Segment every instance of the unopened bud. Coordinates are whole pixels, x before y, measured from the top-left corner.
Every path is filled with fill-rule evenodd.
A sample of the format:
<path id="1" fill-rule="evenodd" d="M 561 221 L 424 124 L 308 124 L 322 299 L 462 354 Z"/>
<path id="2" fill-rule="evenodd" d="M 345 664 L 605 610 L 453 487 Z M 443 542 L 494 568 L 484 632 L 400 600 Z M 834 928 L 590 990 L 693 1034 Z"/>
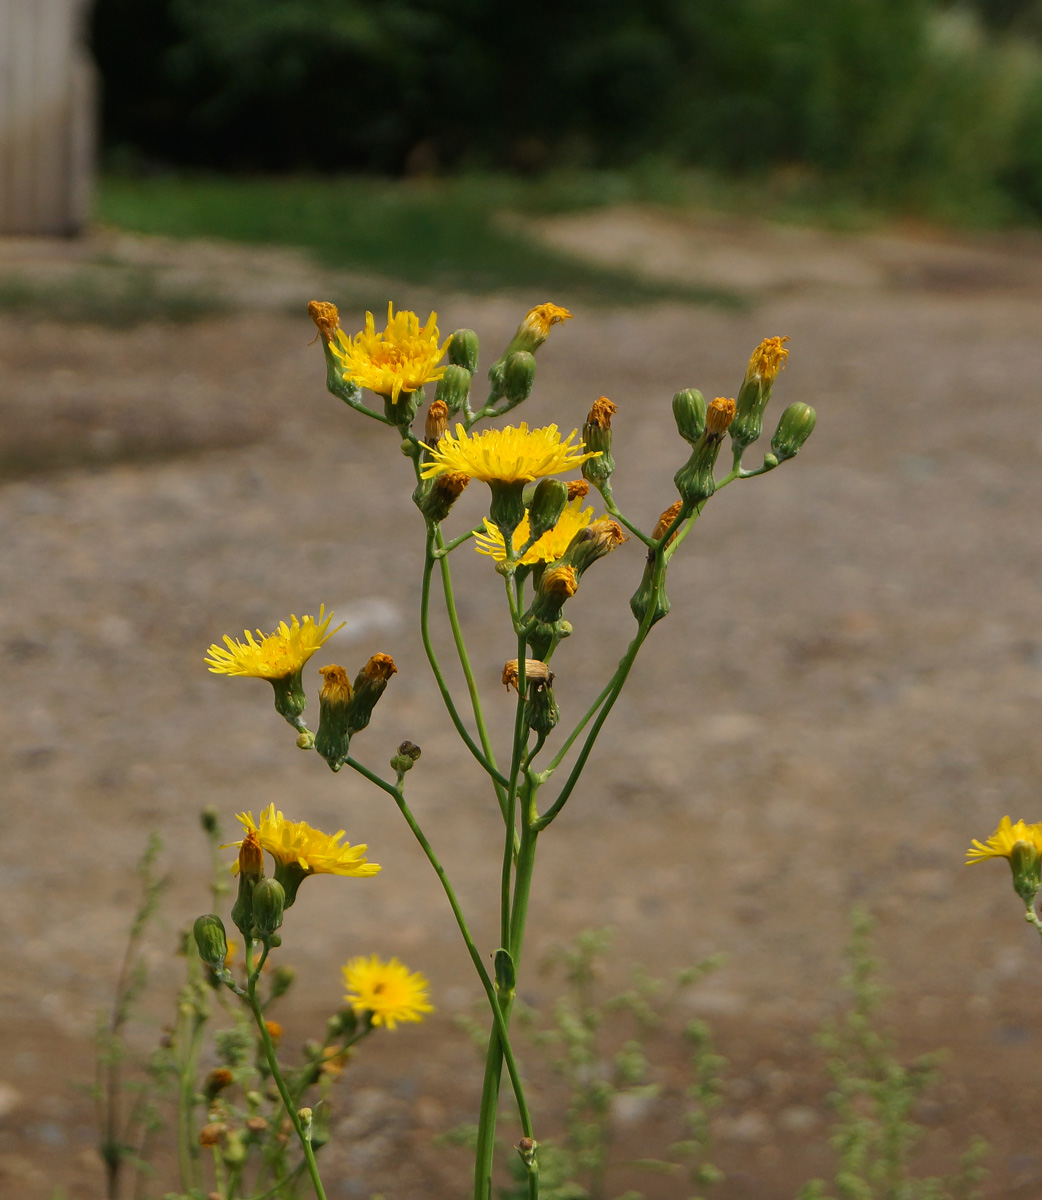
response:
<path id="1" fill-rule="evenodd" d="M 715 399 L 707 408 L 705 430 L 694 446 L 690 459 L 674 476 L 674 481 L 685 505 L 692 506 L 702 503 L 714 493 L 716 488 L 714 470 L 723 436 L 735 417 L 735 400 L 720 397 Z"/>
<path id="2" fill-rule="evenodd" d="M 794 457 L 809 438 L 816 426 L 816 413 L 812 407 L 802 402 L 797 402 L 790 405 L 783 411 L 777 428 L 771 442 L 771 447 L 779 461 L 785 461 Z"/>
<path id="3" fill-rule="evenodd" d="M 225 1138 L 221 1155 L 223 1162 L 227 1165 L 233 1167 L 237 1166 L 245 1161 L 247 1154 L 247 1149 L 244 1143 L 241 1131 L 237 1130 L 229 1130 Z"/>
<path id="4" fill-rule="evenodd" d="M 400 744 L 395 755 L 390 762 L 391 768 L 397 773 L 403 774 L 412 768 L 421 755 L 421 748 L 410 741 L 406 740 Z"/>
<path id="5" fill-rule="evenodd" d="M 706 418 L 706 402 L 702 393 L 695 389 L 688 389 L 677 393 L 673 398 L 672 407 L 674 416 L 680 436 L 693 445 L 699 440 L 705 428 Z"/>
<path id="6" fill-rule="evenodd" d="M 479 341 L 478 336 L 472 329 L 456 329 L 452 334 L 449 344 L 448 355 L 450 364 L 462 368 L 472 375 L 476 370 L 478 364 L 479 348 Z"/>
<path id="7" fill-rule="evenodd" d="M 1042 864 L 1038 848 L 1033 841 L 1017 840 L 1011 849 L 1009 859 L 1013 876 L 1014 889 L 1027 906 L 1031 906 L 1042 885 Z"/>
<path id="8" fill-rule="evenodd" d="M 261 938 L 270 938 L 282 924 L 286 897 L 283 885 L 275 879 L 266 878 L 259 880 L 254 889 L 252 901 L 254 925 Z"/>
<path id="9" fill-rule="evenodd" d="M 546 736 L 555 728 L 560 719 L 560 710 L 555 701 L 551 681 L 533 680 L 528 685 L 525 709 L 525 721 L 529 728 L 539 735 Z"/>
<path id="10" fill-rule="evenodd" d="M 507 400 L 509 406 L 514 407 L 526 400 L 532 391 L 536 372 L 536 362 L 533 355 L 526 351 L 515 351 L 506 357 L 497 376 L 496 381 L 503 397 Z"/>
<path id="11" fill-rule="evenodd" d="M 528 634 L 527 641 L 533 657 L 540 661 L 544 661 L 560 641 L 571 635 L 572 631 L 572 623 L 559 616 L 556 620 L 550 621 L 535 620 Z"/>
<path id="12" fill-rule="evenodd" d="M 351 1036 L 356 1031 L 358 1024 L 358 1017 L 352 1008 L 345 1008 L 327 1020 L 327 1041 Z"/>
<path id="13" fill-rule="evenodd" d="M 609 480 L 615 469 L 615 464 L 611 453 L 612 441 L 611 418 L 618 411 L 617 406 L 606 397 L 601 396 L 592 406 L 582 430 L 584 449 L 588 452 L 595 452 L 598 456 L 587 460 L 580 466 L 584 478 L 599 488 Z"/>
<path id="14" fill-rule="evenodd" d="M 519 1142 L 516 1148 L 522 1160 L 526 1167 L 532 1167 L 535 1163 L 538 1144 L 535 1140 L 529 1137 L 522 1137 Z"/>
<path id="15" fill-rule="evenodd" d="M 337 306 L 331 302 L 314 300 L 308 303 L 307 311 L 326 343 L 332 342 L 339 327 L 339 316 Z"/>
<path id="16" fill-rule="evenodd" d="M 445 369 L 445 373 L 438 382 L 434 399 L 445 404 L 449 413 L 454 414 L 460 411 L 465 405 L 469 397 L 472 378 L 471 371 L 462 366 L 449 364 Z"/>
<path id="17" fill-rule="evenodd" d="M 212 806 L 208 806 L 200 812 L 200 820 L 203 831 L 209 836 L 220 836 L 220 825 L 219 814 L 216 808 Z"/>
<path id="18" fill-rule="evenodd" d="M 648 629 L 668 614 L 670 610 L 670 602 L 665 592 L 665 579 L 660 577 L 656 583 L 654 556 L 650 555 L 645 565 L 641 582 L 630 601 L 630 608 L 638 623 L 642 624 L 649 619 Z"/>
<path id="19" fill-rule="evenodd" d="M 207 1102 L 211 1102 L 220 1092 L 232 1084 L 234 1080 L 233 1072 L 226 1067 L 218 1067 L 210 1071 L 206 1077 L 203 1089 Z"/>
<path id="20" fill-rule="evenodd" d="M 241 842 L 238 857 L 238 869 L 240 877 L 246 877 L 255 881 L 260 879 L 264 875 L 263 856 L 263 850 L 258 834 L 255 830 L 249 830 Z"/>
<path id="21" fill-rule="evenodd" d="M 284 995 L 289 991 L 296 979 L 296 972 L 293 967 L 286 965 L 280 965 L 274 970 L 270 995 L 270 999 L 276 999 Z"/>
<path id="22" fill-rule="evenodd" d="M 445 433 L 448 427 L 449 407 L 445 401 L 436 398 L 429 407 L 425 423 L 425 443 L 430 447 L 434 447 Z"/>
<path id="23" fill-rule="evenodd" d="M 193 927 L 193 932 L 200 959 L 215 970 L 224 968 L 228 949 L 225 927 L 220 917 L 214 914 L 197 917 Z"/>
<path id="24" fill-rule="evenodd" d="M 578 573 L 569 565 L 558 565 L 544 571 L 539 581 L 532 607 L 532 614 L 539 623 L 554 623 L 560 617 L 563 604 L 578 590 Z"/>
<path id="25" fill-rule="evenodd" d="M 535 488 L 528 507 L 530 534 L 528 545 L 533 545 L 546 533 L 555 527 L 568 501 L 568 489 L 566 484 L 560 480 L 547 477 L 540 480 Z"/>

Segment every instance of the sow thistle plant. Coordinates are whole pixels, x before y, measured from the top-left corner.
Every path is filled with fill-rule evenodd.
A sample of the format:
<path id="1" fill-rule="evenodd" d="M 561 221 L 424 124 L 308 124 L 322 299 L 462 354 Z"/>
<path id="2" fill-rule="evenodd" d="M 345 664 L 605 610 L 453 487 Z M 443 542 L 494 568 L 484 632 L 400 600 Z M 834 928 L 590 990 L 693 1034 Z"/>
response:
<path id="1" fill-rule="evenodd" d="M 211 646 L 206 661 L 213 673 L 265 679 L 273 686 L 276 711 L 293 727 L 298 748 L 315 751 L 335 773 L 349 767 L 392 798 L 437 874 L 486 997 L 490 1018 L 475 1153 L 474 1200 L 491 1200 L 498 1101 L 505 1071 L 522 1130 L 516 1161 L 528 1197 L 539 1195 L 539 1143 L 509 1031 L 522 962 L 537 843 L 573 795 L 597 739 L 653 626 L 670 612 L 666 588 L 668 566 L 718 489 L 768 473 L 796 455 L 815 427 L 815 410 L 799 402 L 785 408 L 761 465 L 745 470 L 742 457 L 759 436 L 772 389 L 789 353 L 784 337 L 767 337 L 752 353 L 736 397 L 707 400 L 694 388 L 676 393 L 671 407 L 684 448 L 664 510 L 648 533 L 620 508 L 613 495 L 612 422 L 620 410 L 608 397 L 595 398 L 581 430 L 498 423 L 533 391 L 538 347 L 573 314 L 552 302 L 533 307 L 487 373 L 490 387 L 484 402 L 471 401 L 480 348 L 475 331 L 461 328 L 442 341 L 433 312 L 422 326 L 416 313 L 389 310 L 386 327 L 379 331 L 370 312 L 360 333 L 345 335 L 335 304 L 316 300 L 308 306 L 324 350 L 327 389 L 350 409 L 387 426 L 412 467 L 412 492 L 423 534 L 420 635 L 434 679 L 459 738 L 485 777 L 502 820 L 498 945 L 480 948 L 434 847 L 406 802 L 406 778 L 422 751 L 408 740 L 399 743 L 386 776 L 355 757 L 354 744 L 397 669 L 389 654 L 375 652 L 354 675 L 341 664 L 322 665 L 316 729 L 306 724 L 303 668 L 337 630 L 327 612 L 281 622 L 273 634 L 252 633 Z M 201 916 L 194 927 L 199 954 L 212 973 L 250 1011 L 317 1197 L 324 1194 L 315 1156 L 312 1111 L 299 1108 L 283 1077 L 256 990 L 261 970 L 282 939 L 283 923 L 304 879 L 317 874 L 371 877 L 381 869 L 341 832 L 327 834 L 270 806 L 257 818 L 243 811 L 236 869 L 238 885 L 230 917 L 245 941 L 245 983 L 238 982 L 226 966 L 227 938 L 219 915 Z M 555 671 L 576 669 L 554 656 L 572 632 L 566 606 L 597 562 L 634 538 L 645 552 L 629 607 L 638 625 L 614 672 L 552 750 L 546 745 L 564 719 L 554 695 Z M 451 559 L 469 544 L 498 574 L 517 654 L 503 666 L 502 681 L 516 696 L 512 736 L 504 749 L 494 747 L 454 596 Z M 431 1011 L 425 978 L 395 960 L 355 957 L 343 968 L 348 1002 L 373 1028 L 417 1021 Z M 431 627 L 437 591 L 466 686 L 466 698 L 456 696 L 433 646 Z M 488 510 L 479 526 L 450 534 L 445 527 L 461 494 L 473 481 L 488 487 Z M 730 464 L 718 475 L 718 460 L 730 435 Z M 597 516 L 591 493 L 598 493 L 604 511 Z M 273 876 L 265 875 L 266 853 L 274 862 Z"/>

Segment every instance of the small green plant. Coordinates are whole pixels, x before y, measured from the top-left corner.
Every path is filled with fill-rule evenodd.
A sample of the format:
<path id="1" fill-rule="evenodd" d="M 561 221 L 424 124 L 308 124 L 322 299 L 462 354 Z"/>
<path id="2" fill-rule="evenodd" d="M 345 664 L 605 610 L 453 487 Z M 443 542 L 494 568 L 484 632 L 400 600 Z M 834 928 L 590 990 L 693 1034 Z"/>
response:
<path id="1" fill-rule="evenodd" d="M 923 1131 L 914 1119 L 915 1104 L 937 1077 L 941 1054 L 923 1055 L 904 1066 L 895 1056 L 893 1034 L 879 1027 L 878 1010 L 884 991 L 878 981 L 878 963 L 871 955 L 871 917 L 858 908 L 851 916 L 852 933 L 846 952 L 850 968 L 843 982 L 851 997 L 851 1006 L 841 1021 L 826 1026 L 819 1040 L 829 1055 L 828 1071 L 835 1087 L 829 1098 L 837 1117 L 830 1140 L 839 1160 L 831 1187 L 822 1180 L 811 1181 L 801 1189 L 798 1200 L 975 1200 L 981 1195 L 978 1186 L 987 1173 L 980 1163 L 988 1151 L 985 1141 L 973 1138 L 953 1174 L 942 1177 L 917 1177 L 912 1174 L 914 1156 Z"/>
<path id="2" fill-rule="evenodd" d="M 637 1200 L 639 1192 L 616 1193 L 610 1182 L 619 1169 L 674 1175 L 686 1173 L 696 1189 L 707 1187 L 723 1178 L 711 1160 L 710 1114 L 720 1101 L 720 1073 L 725 1061 L 715 1054 L 708 1028 L 703 1021 L 689 1021 L 683 1028 L 690 1080 L 683 1094 L 684 1139 L 662 1148 L 667 1157 L 615 1158 L 618 1109 L 653 1101 L 664 1092 L 648 1036 L 661 1029 L 690 989 L 719 963 L 714 957 L 676 974 L 670 983 L 650 976 L 641 968 L 634 968 L 630 985 L 616 995 L 602 995 L 601 967 L 613 941 L 611 929 L 590 929 L 580 934 L 573 943 L 559 949 L 544 965 L 546 972 L 563 972 L 565 985 L 545 1025 L 538 1010 L 519 1005 L 519 1022 L 542 1052 L 551 1070 L 565 1082 L 568 1094 L 561 1137 L 540 1141 L 540 1194 L 546 1200 Z M 515 1185 L 501 1193 L 502 1200 L 525 1200 L 528 1194 L 525 1167 L 519 1158 L 513 1168 Z"/>

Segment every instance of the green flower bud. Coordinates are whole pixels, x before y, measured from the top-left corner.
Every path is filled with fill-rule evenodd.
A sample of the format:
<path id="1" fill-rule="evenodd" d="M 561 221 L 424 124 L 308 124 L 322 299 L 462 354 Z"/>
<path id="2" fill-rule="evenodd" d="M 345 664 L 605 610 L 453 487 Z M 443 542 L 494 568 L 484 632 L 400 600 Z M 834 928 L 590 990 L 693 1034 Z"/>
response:
<path id="1" fill-rule="evenodd" d="M 447 517 L 454 504 L 470 482 L 470 477 L 460 472 L 446 472 L 428 480 L 420 480 L 413 493 L 412 499 L 424 516 L 433 522 L 439 523 Z"/>
<path id="2" fill-rule="evenodd" d="M 214 969 L 223 969 L 228 952 L 226 932 L 221 918 L 213 913 L 196 918 L 193 928 L 193 934 L 200 958 L 205 963 Z"/>
<path id="3" fill-rule="evenodd" d="M 464 328 L 456 330 L 452 333 L 448 349 L 448 356 L 450 364 L 462 368 L 472 375 L 476 370 L 478 364 L 479 348 L 479 341 L 478 336 L 473 330 Z"/>
<path id="4" fill-rule="evenodd" d="M 546 477 L 540 480 L 533 492 L 528 504 L 530 536 L 524 550 L 533 545 L 547 532 L 555 527 L 568 502 L 568 485 L 559 479 Z"/>
<path id="5" fill-rule="evenodd" d="M 320 668 L 323 684 L 320 695 L 320 722 L 315 738 L 315 748 L 334 772 L 339 771 L 348 757 L 351 737 L 348 727 L 348 712 L 353 690 L 343 667 L 335 664 Z"/>
<path id="6" fill-rule="evenodd" d="M 294 673 L 281 679 L 270 680 L 274 695 L 274 706 L 281 716 L 297 729 L 302 729 L 303 725 L 301 717 L 307 703 L 302 683 L 302 666 Z"/>
<path id="7" fill-rule="evenodd" d="M 245 1162 L 247 1154 L 247 1148 L 243 1140 L 243 1133 L 239 1130 L 228 1130 L 225 1135 L 222 1147 L 221 1156 L 225 1164 L 233 1167 Z"/>
<path id="8" fill-rule="evenodd" d="M 358 1017 L 352 1008 L 345 1008 L 327 1020 L 327 1033 L 329 1041 L 341 1038 L 348 1038 L 356 1031 L 358 1024 Z"/>
<path id="9" fill-rule="evenodd" d="M 220 825 L 219 814 L 215 807 L 209 806 L 200 811 L 200 820 L 203 831 L 209 836 L 216 837 L 220 837 L 221 830 Z"/>
<path id="10" fill-rule="evenodd" d="M 391 768 L 398 774 L 403 774 L 410 770 L 421 755 L 420 747 L 407 740 L 400 744 L 395 755 L 390 761 Z"/>
<path id="11" fill-rule="evenodd" d="M 1031 906 L 1042 885 L 1042 863 L 1038 849 L 1033 842 L 1018 840 L 1011 849 L 1009 859 L 1013 876 L 1013 885 L 1016 892 L 1027 906 Z"/>
<path id="12" fill-rule="evenodd" d="M 665 593 L 665 581 L 664 577 L 656 586 L 654 579 L 654 563 L 652 558 L 645 565 L 640 585 L 630 601 L 630 608 L 639 623 L 643 623 L 649 611 L 653 614 L 651 618 L 649 628 L 667 615 L 670 610 L 670 602 Z"/>
<path id="13" fill-rule="evenodd" d="M 497 364 L 495 377 L 492 381 L 497 391 L 507 400 L 509 408 L 515 407 L 528 398 L 533 388 L 536 370 L 536 362 L 534 356 L 526 351 L 515 351 L 507 356 L 501 364 Z"/>
<path id="14" fill-rule="evenodd" d="M 472 380 L 472 372 L 464 366 L 451 364 L 445 368 L 445 373 L 437 385 L 435 399 L 444 403 L 449 413 L 454 414 L 460 411 L 465 405 L 468 399 Z"/>
<path id="15" fill-rule="evenodd" d="M 562 618 L 552 622 L 539 621 L 535 622 L 527 637 L 528 645 L 535 660 L 543 661 L 554 647 L 562 640 L 570 635 L 572 631 L 571 623 Z"/>
<path id="16" fill-rule="evenodd" d="M 252 899 L 254 926 L 262 938 L 269 938 L 282 924 L 286 898 L 285 889 L 276 879 L 264 878 L 255 884 Z"/>
<path id="17" fill-rule="evenodd" d="M 560 711 L 555 701 L 552 687 L 548 681 L 533 680 L 528 684 L 525 708 L 525 720 L 529 728 L 538 734 L 546 736 L 555 728 L 560 719 Z"/>
<path id="18" fill-rule="evenodd" d="M 592 406 L 582 430 L 584 449 L 588 452 L 599 452 L 598 456 L 590 459 L 583 463 L 581 469 L 583 477 L 599 488 L 609 480 L 615 469 L 615 464 L 611 453 L 612 441 L 611 418 L 618 411 L 617 406 L 605 397 L 600 397 Z"/>
<path id="19" fill-rule="evenodd" d="M 270 999 L 278 999 L 289 991 L 296 979 L 296 970 L 288 965 L 280 965 L 274 970 L 270 995 Z"/>
<path id="20" fill-rule="evenodd" d="M 531 610 L 532 616 L 540 623 L 552 624 L 560 618 L 564 603 L 577 592 L 579 579 L 578 574 L 571 566 L 558 564 L 545 570 L 540 577 Z"/>
<path id="21" fill-rule="evenodd" d="M 770 446 L 780 462 L 794 457 L 809 438 L 816 425 L 816 413 L 812 407 L 804 403 L 797 402 L 788 406 L 783 412 Z"/>
<path id="22" fill-rule="evenodd" d="M 503 537 L 506 546 L 513 545 L 513 534 L 525 515 L 523 495 L 525 485 L 523 481 L 490 480 L 489 484 L 491 495 L 489 519 L 496 525 Z"/>
<path id="23" fill-rule="evenodd" d="M 688 389 L 677 393 L 673 398 L 672 405 L 674 416 L 680 436 L 693 445 L 697 442 L 704 432 L 706 420 L 706 402 L 702 393 L 695 389 Z"/>
<path id="24" fill-rule="evenodd" d="M 718 397 L 707 407 L 706 426 L 704 432 L 694 446 L 690 459 L 674 476 L 674 482 L 685 505 L 692 506 L 702 503 L 714 494 L 716 488 L 714 472 L 722 438 L 734 418 L 736 401 Z"/>
<path id="25" fill-rule="evenodd" d="M 251 938 L 254 925 L 253 916 L 253 892 L 256 885 L 264 876 L 263 850 L 256 832 L 250 829 L 240 844 L 238 859 L 238 891 L 236 900 L 230 913 L 233 922 L 246 939 Z"/>

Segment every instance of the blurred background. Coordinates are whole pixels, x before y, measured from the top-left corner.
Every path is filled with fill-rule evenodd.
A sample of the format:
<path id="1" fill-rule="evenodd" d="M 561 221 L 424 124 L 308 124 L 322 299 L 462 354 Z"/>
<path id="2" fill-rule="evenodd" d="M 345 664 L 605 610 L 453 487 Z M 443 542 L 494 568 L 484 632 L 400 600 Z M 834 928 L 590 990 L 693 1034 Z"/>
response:
<path id="1" fill-rule="evenodd" d="M 391 653 L 400 668 L 357 750 L 377 770 L 405 736 L 424 747 L 410 784 L 413 806 L 451 870 L 482 947 L 495 948 L 496 811 L 459 756 L 416 638 L 418 522 L 397 440 L 329 397 L 306 301 L 334 299 L 349 333 L 389 302 L 478 330 L 487 367 L 532 304 L 552 300 L 574 311 L 539 351 L 539 380 L 521 418 L 575 428 L 600 394 L 618 403 L 616 499 L 645 528 L 669 505 L 682 452 L 668 404 L 680 387 L 733 396 L 762 336 L 789 335 L 792 354 L 771 404 L 813 403 L 820 424 L 797 461 L 718 495 L 671 570 L 672 612 L 650 639 L 587 778 L 540 848 L 526 1001 L 549 1008 L 559 984 L 535 969 L 561 940 L 592 926 L 616 926 L 615 984 L 635 962 L 658 974 L 722 950 L 728 957 L 677 1018 L 705 1017 L 728 1064 L 716 1127 L 722 1200 L 789 1200 L 807 1179 L 834 1171 L 821 1020 L 842 1010 L 842 951 L 852 904 L 872 910 L 899 1055 L 950 1047 L 943 1080 L 918 1107 L 924 1172 L 949 1172 L 972 1135 L 992 1143 L 987 1200 L 1038 1196 L 1042 1166 L 1032 1102 L 1041 1052 L 1038 936 L 1024 926 L 1003 863 L 962 866 L 969 839 L 989 835 L 1002 816 L 1040 817 L 1039 420 L 1042 174 L 1042 5 L 1031 0 L 952 5 L 908 0 L 738 0 L 507 6 L 308 0 L 0 0 L 0 589 L 5 837 L 0 842 L 5 1052 L 0 1071 L 0 1193 L 85 1200 L 103 1192 L 90 1094 L 96 1017 L 110 1003 L 148 831 L 159 831 L 168 889 L 145 953 L 150 980 L 129 1032 L 133 1053 L 148 1056 L 172 1018 L 179 929 L 210 904 L 199 809 L 215 805 L 231 839 L 236 811 L 268 805 L 365 843 L 385 871 L 374 880 L 311 880 L 290 915 L 284 952 L 302 979 L 283 1014 L 289 1056 L 340 1003 L 339 964 L 352 954 L 394 954 L 431 977 L 436 1015 L 368 1045 L 342 1080 L 334 1122 L 347 1152 L 330 1164 L 330 1194 L 405 1200 L 466 1194 L 467 1154 L 433 1141 L 476 1111 L 481 1059 L 453 1024 L 479 996 L 435 880 L 384 797 L 296 752 L 263 684 L 209 677 L 201 657 L 212 640 L 327 605 L 348 622 L 328 651 L 353 671 L 374 652 Z M 586 708 L 626 645 L 642 555 L 631 541 L 589 573 L 575 605 L 556 683 L 565 718 Z M 490 564 L 464 547 L 457 555 L 461 613 L 496 737 L 510 735 L 499 673 L 512 652 Z M 614 1114 L 628 1154 L 661 1153 L 683 1088 L 678 1024 L 657 1034 L 656 1097 Z M 551 1072 L 532 1066 L 534 1100 L 552 1138 L 563 1098 Z M 453 516 L 453 533 L 482 515 L 476 486 Z M 666 1177 L 638 1184 L 652 1198 L 681 1195 Z M 163 1157 L 146 1196 L 176 1186 Z"/>

